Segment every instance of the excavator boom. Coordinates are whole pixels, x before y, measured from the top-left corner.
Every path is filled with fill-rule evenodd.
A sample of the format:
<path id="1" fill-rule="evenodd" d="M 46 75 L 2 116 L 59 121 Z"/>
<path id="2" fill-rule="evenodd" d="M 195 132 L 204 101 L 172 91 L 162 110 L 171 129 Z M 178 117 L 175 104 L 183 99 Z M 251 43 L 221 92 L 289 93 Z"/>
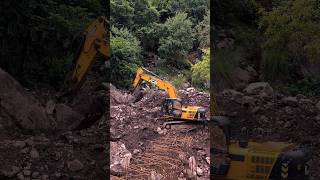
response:
<path id="1" fill-rule="evenodd" d="M 149 71 L 144 68 L 138 68 L 138 69 L 136 72 L 135 78 L 133 82 L 133 84 L 134 90 L 139 85 L 141 81 L 146 81 L 158 87 L 158 88 L 167 92 L 170 98 L 174 99 L 178 98 L 176 89 L 175 88 L 171 83 L 167 81 L 162 79 L 156 75 Z M 153 75 L 150 75 L 144 72 L 148 72 L 152 74 Z"/>
<path id="2" fill-rule="evenodd" d="M 69 91 L 73 91 L 80 88 L 88 72 L 95 61 L 95 58 L 98 53 L 103 55 L 107 60 L 110 56 L 110 44 L 106 41 L 104 37 L 106 33 L 106 27 L 107 23 L 104 17 L 99 17 L 89 25 L 87 29 L 83 33 L 83 42 L 80 50 L 77 55 L 75 59 L 75 64 L 72 73 L 71 78 L 67 79 L 68 83 L 70 83 L 68 86 Z"/>

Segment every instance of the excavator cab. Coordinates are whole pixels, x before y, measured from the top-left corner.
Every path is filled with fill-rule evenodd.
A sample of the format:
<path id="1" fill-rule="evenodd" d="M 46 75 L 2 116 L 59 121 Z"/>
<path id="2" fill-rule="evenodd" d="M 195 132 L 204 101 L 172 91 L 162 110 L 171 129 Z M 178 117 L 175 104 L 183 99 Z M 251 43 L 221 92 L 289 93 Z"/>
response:
<path id="1" fill-rule="evenodd" d="M 182 104 L 181 99 L 175 98 L 166 98 L 163 103 L 161 109 L 161 115 L 164 116 L 168 116 L 172 117 L 180 118 L 182 114 Z"/>

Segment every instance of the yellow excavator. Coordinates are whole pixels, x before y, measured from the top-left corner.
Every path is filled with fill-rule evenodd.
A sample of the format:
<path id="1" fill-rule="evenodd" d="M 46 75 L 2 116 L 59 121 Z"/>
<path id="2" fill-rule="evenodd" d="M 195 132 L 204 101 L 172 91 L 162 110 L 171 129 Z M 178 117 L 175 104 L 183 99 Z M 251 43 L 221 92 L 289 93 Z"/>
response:
<path id="1" fill-rule="evenodd" d="M 181 100 L 178 96 L 176 88 L 169 82 L 163 79 L 157 75 L 143 67 L 137 69 L 132 85 L 134 91 L 142 82 L 146 82 L 152 85 L 157 87 L 158 89 L 166 91 L 169 97 L 164 100 L 161 110 L 161 113 L 164 118 L 175 120 L 176 121 L 169 121 L 163 124 L 167 127 L 174 124 L 179 124 L 186 123 L 184 124 L 192 123 L 196 124 L 197 123 L 201 123 L 207 121 L 206 115 L 207 111 L 204 107 L 196 106 L 189 106 L 183 105 Z"/>
<path id="2" fill-rule="evenodd" d="M 225 141 L 226 149 L 215 147 L 215 143 L 211 142 L 211 159 L 212 164 L 210 165 L 211 173 L 211 179 L 218 180 L 278 180 L 282 179 L 291 180 L 301 180 L 308 179 L 309 175 L 309 169 L 311 165 L 311 152 L 309 148 L 296 145 L 292 143 L 276 142 L 259 142 L 249 141 L 246 138 L 232 139 L 230 135 L 231 133 L 229 125 L 230 123 L 226 117 L 218 116 L 213 116 L 210 121 L 222 130 L 225 135 L 226 143 Z M 216 141 L 211 136 L 211 141 Z"/>
<path id="3" fill-rule="evenodd" d="M 107 23 L 106 18 L 101 16 L 95 20 L 83 31 L 80 45 L 77 53 L 74 60 L 73 65 L 71 69 L 71 74 L 66 78 L 66 82 L 67 88 L 66 93 L 63 95 L 72 93 L 81 87 L 84 81 L 87 74 L 91 68 L 95 61 L 97 54 L 101 54 L 108 60 L 110 57 L 110 45 L 107 41 L 105 37 L 107 33 Z"/>

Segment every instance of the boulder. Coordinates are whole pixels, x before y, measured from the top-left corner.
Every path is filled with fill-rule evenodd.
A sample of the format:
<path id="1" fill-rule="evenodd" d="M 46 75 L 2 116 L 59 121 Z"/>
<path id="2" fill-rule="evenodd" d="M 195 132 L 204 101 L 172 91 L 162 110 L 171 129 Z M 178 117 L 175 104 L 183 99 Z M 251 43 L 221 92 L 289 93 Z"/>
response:
<path id="1" fill-rule="evenodd" d="M 76 159 L 72 161 L 68 161 L 67 164 L 69 170 L 74 172 L 81 171 L 84 167 L 84 165 L 77 159 Z"/>
<path id="2" fill-rule="evenodd" d="M 232 76 L 232 80 L 234 83 L 236 88 L 242 89 L 246 87 L 246 86 L 249 82 L 251 78 L 251 77 L 248 71 L 245 70 L 241 68 L 237 67 L 232 73 L 231 78 Z"/>
<path id="3" fill-rule="evenodd" d="M 320 112 L 320 100 L 316 105 L 317 110 Z"/>
<path id="4" fill-rule="evenodd" d="M 129 103 L 134 102 L 136 98 L 133 95 L 122 92 L 112 85 L 110 85 L 110 104 L 113 105 Z M 137 92 L 135 93 L 138 93 L 137 96 L 142 95 L 144 94 L 142 94 Z"/>
<path id="5" fill-rule="evenodd" d="M 110 170 L 111 174 L 117 176 L 121 176 L 125 174 L 127 168 L 129 167 L 131 158 L 132 158 L 132 154 L 127 150 L 124 144 L 119 141 L 117 142 L 111 142 L 110 145 Z"/>
<path id="6" fill-rule="evenodd" d="M 264 82 L 254 82 L 256 83 L 252 83 L 247 86 L 243 91 L 248 94 L 255 95 L 257 95 L 261 93 L 262 92 L 263 92 L 267 95 L 269 96 L 273 96 L 273 88 L 268 84 L 270 83 Z"/>
<path id="7" fill-rule="evenodd" d="M 1 84 L 0 89 L 0 112 L 5 113 L 7 118 L 0 118 L 0 124 L 9 128 L 14 126 L 26 131 L 27 132 L 44 131 L 53 129 L 53 120 L 47 117 L 45 110 L 36 99 L 29 94 L 14 78 L 0 68 L 0 80 Z"/>
<path id="8" fill-rule="evenodd" d="M 294 97 L 288 96 L 290 97 L 285 97 L 281 99 L 281 102 L 285 105 L 295 107 L 298 105 L 298 101 L 296 97 Z"/>
<path id="9" fill-rule="evenodd" d="M 70 107 L 64 104 L 57 104 L 55 109 L 56 113 L 57 129 L 60 130 L 71 130 L 75 129 L 81 124 L 84 119 L 84 118 L 80 113 L 76 112 Z"/>

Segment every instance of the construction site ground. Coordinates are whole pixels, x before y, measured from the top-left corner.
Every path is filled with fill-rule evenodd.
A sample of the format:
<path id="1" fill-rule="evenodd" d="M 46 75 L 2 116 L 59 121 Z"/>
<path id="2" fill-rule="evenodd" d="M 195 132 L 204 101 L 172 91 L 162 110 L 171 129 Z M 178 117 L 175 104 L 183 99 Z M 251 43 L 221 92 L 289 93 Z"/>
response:
<path id="1" fill-rule="evenodd" d="M 111 127 L 110 131 L 111 135 L 111 171 L 112 179 L 185 179 L 189 178 L 194 179 L 209 179 L 209 165 L 210 161 L 209 138 L 209 130 L 207 126 L 197 125 L 183 125 L 171 126 L 171 130 L 161 126 L 166 120 L 160 118 L 160 114 L 161 104 L 167 96 L 165 92 L 154 89 L 147 89 L 142 99 L 134 103 L 136 97 L 126 91 L 121 91 L 111 86 L 110 92 L 111 96 L 111 121 L 110 119 Z M 179 90 L 179 95 L 184 99 L 189 99 L 189 102 L 183 102 L 190 105 L 197 105 L 202 106 L 208 109 L 210 100 L 209 94 L 197 91 L 193 88 L 189 88 L 184 90 Z M 126 164 L 120 168 L 116 168 L 117 163 L 113 148 L 119 147 L 115 145 L 120 143 L 125 146 L 127 156 L 131 163 Z"/>

